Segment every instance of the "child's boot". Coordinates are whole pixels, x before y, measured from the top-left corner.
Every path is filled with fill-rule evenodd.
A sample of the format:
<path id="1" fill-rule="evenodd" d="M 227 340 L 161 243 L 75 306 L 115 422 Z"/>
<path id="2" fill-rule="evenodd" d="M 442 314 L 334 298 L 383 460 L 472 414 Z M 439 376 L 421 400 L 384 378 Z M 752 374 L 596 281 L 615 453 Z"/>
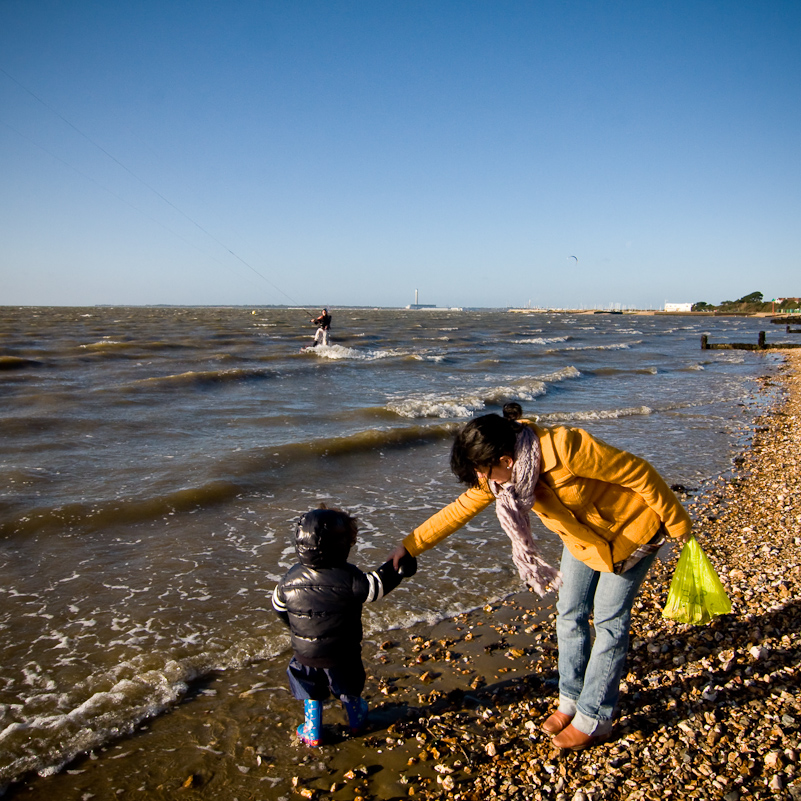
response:
<path id="1" fill-rule="evenodd" d="M 349 722 L 350 729 L 352 734 L 357 734 L 363 730 L 367 722 L 368 710 L 368 704 L 363 698 L 356 696 L 349 696 L 343 699 L 343 705 L 347 713 Z"/>
<path id="2" fill-rule="evenodd" d="M 322 738 L 322 701 L 307 699 L 304 702 L 305 720 L 303 724 L 297 728 L 297 732 L 298 736 L 302 743 L 308 746 L 320 746 Z"/>

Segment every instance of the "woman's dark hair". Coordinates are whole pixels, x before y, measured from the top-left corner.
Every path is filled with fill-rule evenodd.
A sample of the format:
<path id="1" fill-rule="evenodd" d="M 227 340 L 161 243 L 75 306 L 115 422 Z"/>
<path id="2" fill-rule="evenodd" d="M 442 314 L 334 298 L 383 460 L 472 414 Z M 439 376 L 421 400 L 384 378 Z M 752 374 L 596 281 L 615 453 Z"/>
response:
<path id="1" fill-rule="evenodd" d="M 510 420 L 519 420 L 523 415 L 523 410 L 521 405 L 516 402 L 508 402 L 503 407 L 503 417 Z"/>
<path id="2" fill-rule="evenodd" d="M 503 456 L 514 456 L 514 449 L 517 436 L 522 424 L 495 414 L 489 414 L 474 419 L 460 429 L 453 444 L 451 454 L 451 470 L 462 483 L 472 487 L 480 486 L 476 470 L 485 470 L 498 464 Z"/>

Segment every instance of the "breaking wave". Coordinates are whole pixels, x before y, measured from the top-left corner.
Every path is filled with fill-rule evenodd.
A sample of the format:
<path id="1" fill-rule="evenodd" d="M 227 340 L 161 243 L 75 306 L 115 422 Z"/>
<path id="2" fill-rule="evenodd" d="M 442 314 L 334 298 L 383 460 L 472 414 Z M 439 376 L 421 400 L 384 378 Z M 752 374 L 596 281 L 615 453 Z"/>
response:
<path id="1" fill-rule="evenodd" d="M 557 412 L 540 415 L 536 417 L 537 422 L 543 422 L 547 423 L 558 422 L 568 422 L 602 420 L 615 419 L 625 417 L 649 415 L 653 413 L 653 409 L 647 406 L 639 406 L 637 407 L 626 407 L 618 409 L 602 410 L 592 410 L 572 412 Z"/>
<path id="2" fill-rule="evenodd" d="M 499 406 L 509 401 L 531 401 L 546 394 L 548 384 L 579 377 L 581 373 L 572 365 L 545 375 L 512 380 L 507 384 L 477 388 L 469 390 L 444 394 L 440 393 L 428 392 L 391 400 L 387 405 L 387 409 L 402 417 L 411 418 L 466 418 L 489 406 Z"/>

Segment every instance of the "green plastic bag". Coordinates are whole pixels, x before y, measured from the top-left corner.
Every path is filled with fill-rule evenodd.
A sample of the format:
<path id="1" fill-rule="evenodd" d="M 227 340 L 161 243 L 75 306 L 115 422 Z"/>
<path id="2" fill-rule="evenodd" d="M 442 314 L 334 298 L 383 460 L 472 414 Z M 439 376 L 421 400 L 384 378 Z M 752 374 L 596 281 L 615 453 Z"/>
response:
<path id="1" fill-rule="evenodd" d="M 729 613 L 731 609 L 730 601 L 712 565 L 695 538 L 691 537 L 684 546 L 680 555 L 672 581 L 662 616 L 680 622 L 698 625 L 710 622 L 714 617 Z"/>

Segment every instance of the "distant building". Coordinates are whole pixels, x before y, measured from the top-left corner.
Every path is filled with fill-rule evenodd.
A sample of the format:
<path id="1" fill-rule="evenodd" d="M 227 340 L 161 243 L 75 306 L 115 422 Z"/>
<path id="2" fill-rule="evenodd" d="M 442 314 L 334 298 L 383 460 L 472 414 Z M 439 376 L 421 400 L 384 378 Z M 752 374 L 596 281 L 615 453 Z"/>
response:
<path id="1" fill-rule="evenodd" d="M 424 309 L 431 309 L 438 308 L 433 304 L 420 304 L 418 301 L 418 291 L 419 290 L 415 289 L 415 300 L 414 304 L 407 305 L 405 309 L 413 309 L 417 310 Z"/>
<path id="2" fill-rule="evenodd" d="M 673 303 L 665 302 L 664 312 L 691 312 L 693 303 Z"/>

